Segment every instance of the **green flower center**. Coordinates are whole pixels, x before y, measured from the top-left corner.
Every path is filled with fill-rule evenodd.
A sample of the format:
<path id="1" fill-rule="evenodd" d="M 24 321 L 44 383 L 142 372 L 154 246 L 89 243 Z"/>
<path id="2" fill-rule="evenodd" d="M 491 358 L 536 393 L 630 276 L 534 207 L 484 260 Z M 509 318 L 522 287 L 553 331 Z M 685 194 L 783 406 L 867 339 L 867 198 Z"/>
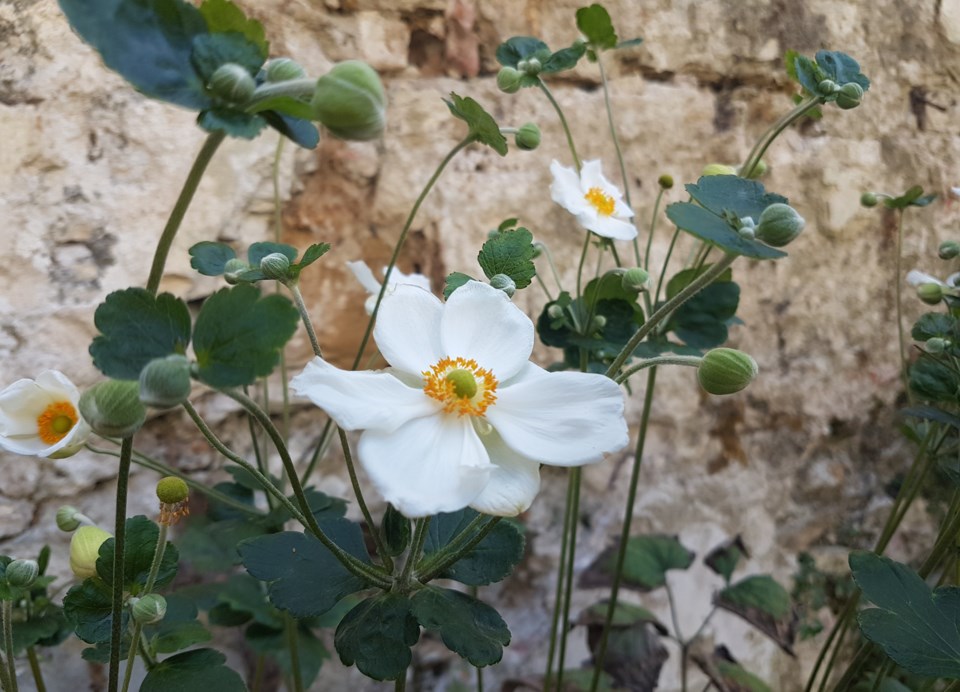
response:
<path id="1" fill-rule="evenodd" d="M 459 368 L 451 371 L 446 375 L 445 379 L 453 385 L 453 391 L 458 398 L 465 399 L 470 399 L 476 395 L 478 388 L 476 380 L 472 372 L 465 369 Z"/>

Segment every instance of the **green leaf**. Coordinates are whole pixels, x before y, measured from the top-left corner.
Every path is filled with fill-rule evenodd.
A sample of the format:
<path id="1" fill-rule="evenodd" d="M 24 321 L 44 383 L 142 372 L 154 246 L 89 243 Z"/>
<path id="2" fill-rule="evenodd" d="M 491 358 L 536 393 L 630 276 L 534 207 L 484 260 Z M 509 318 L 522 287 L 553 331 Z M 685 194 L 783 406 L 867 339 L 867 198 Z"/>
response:
<path id="1" fill-rule="evenodd" d="M 933 312 L 922 315 L 915 323 L 911 331 L 911 335 L 914 340 L 923 342 L 936 337 L 952 339 L 958 339 L 957 318 L 950 314 L 939 312 Z"/>
<path id="2" fill-rule="evenodd" d="M 648 609 L 638 605 L 618 600 L 615 606 L 611 626 L 616 627 L 626 627 L 642 623 L 648 623 L 654 626 L 660 634 L 667 634 L 668 630 L 660 621 L 658 617 Z M 601 627 L 605 625 L 609 601 L 603 600 L 592 605 L 580 613 L 576 623 L 590 627 L 595 625 Z"/>
<path id="3" fill-rule="evenodd" d="M 586 53 L 586 46 L 580 42 L 553 53 L 543 62 L 541 70 L 543 74 L 555 73 L 568 70 L 574 68 L 580 59 Z"/>
<path id="4" fill-rule="evenodd" d="M 774 203 L 789 203 L 787 198 L 774 193 L 768 193 L 760 182 L 733 175 L 702 176 L 696 184 L 686 184 L 685 188 L 694 200 L 707 209 L 720 216 L 728 212 L 739 218 L 749 217 L 759 224 L 759 218 L 764 209 Z"/>
<path id="5" fill-rule="evenodd" d="M 667 630 L 646 609 L 618 602 L 614 619 L 607 638 L 607 647 L 603 662 L 603 670 L 612 677 L 615 689 L 651 690 L 656 689 L 662 667 L 669 655 L 661 640 L 661 636 L 667 634 Z M 603 634 L 606 612 L 606 602 L 600 602 L 581 615 L 580 624 L 587 624 L 587 646 L 595 660 Z"/>
<path id="6" fill-rule="evenodd" d="M 289 139 L 302 148 L 314 149 L 319 142 L 319 132 L 316 126 L 309 120 L 290 116 L 272 111 L 265 111 L 260 114 L 273 129 Z"/>
<path id="7" fill-rule="evenodd" d="M 956 403 L 959 384 L 957 373 L 951 368 L 930 356 L 923 355 L 910 366 L 909 375 L 910 387 L 920 398 L 928 400 L 949 403 Z"/>
<path id="8" fill-rule="evenodd" d="M 161 623 L 145 626 L 144 633 L 157 653 L 173 653 L 209 640 L 213 637 L 203 624 L 197 620 L 198 610 L 193 601 L 182 596 L 174 595 L 167 595 L 166 600 L 167 610 Z"/>
<path id="9" fill-rule="evenodd" d="M 616 47 L 618 43 L 618 38 L 613 26 L 610 16 L 606 9 L 601 4 L 593 4 L 587 7 L 581 8 L 576 11 L 576 26 L 587 40 L 594 51 L 600 51 Z"/>
<path id="10" fill-rule="evenodd" d="M 289 642 L 285 629 L 271 628 L 255 622 L 245 630 L 245 640 L 254 652 L 271 657 L 277 664 L 284 676 L 290 676 L 293 670 Z M 296 627 L 297 649 L 301 680 L 305 688 L 309 687 L 317 677 L 324 661 L 330 658 L 329 653 L 322 642 L 303 623 Z"/>
<path id="11" fill-rule="evenodd" d="M 677 226 L 706 242 L 715 244 L 726 252 L 759 259 L 774 259 L 786 256 L 786 253 L 768 246 L 756 240 L 743 237 L 722 217 L 702 207 L 691 203 L 678 202 L 668 205 L 666 212 L 668 217 Z M 715 178 L 724 177 L 732 178 L 735 176 L 710 176 Z"/>
<path id="12" fill-rule="evenodd" d="M 919 675 L 939 678 L 960 679 L 960 631 L 957 626 L 960 616 L 960 587 L 942 587 L 932 590 L 918 574 L 905 565 L 867 551 L 855 551 L 850 554 L 849 561 L 854 578 L 866 598 L 877 607 L 861 611 L 858 615 L 860 628 L 865 637 L 879 645 L 890 658 L 907 671 Z"/>
<path id="13" fill-rule="evenodd" d="M 126 535 L 124 551 L 124 570 L 123 575 L 124 589 L 134 595 L 139 595 L 148 578 L 159 535 L 159 527 L 145 516 L 139 515 L 126 519 Z M 171 582 L 176 575 L 179 556 L 177 549 L 172 543 L 167 542 L 155 583 L 155 589 L 159 589 Z M 111 536 L 100 547 L 96 567 L 98 574 L 105 584 L 113 585 L 113 571 L 115 539 Z"/>
<path id="14" fill-rule="evenodd" d="M 363 674 L 375 680 L 394 680 L 404 676 L 412 658 L 410 649 L 419 639 L 420 628 L 411 610 L 411 602 L 407 597 L 396 593 L 388 592 L 363 601 L 352 609 L 342 620 L 335 633 L 335 646 L 342 662 L 348 666 L 355 664 Z"/>
<path id="15" fill-rule="evenodd" d="M 292 263 L 295 261 L 298 253 L 295 247 L 285 244 L 270 242 L 257 242 L 250 245 L 248 252 L 248 263 L 254 267 L 259 267 L 262 259 L 268 255 L 276 253 L 282 254 Z"/>
<path id="16" fill-rule="evenodd" d="M 194 38 L 208 32 L 207 25 L 199 10 L 182 0 L 60 0 L 60 6 L 73 28 L 83 40 L 99 52 L 106 66 L 117 72 L 139 91 L 149 97 L 166 101 L 194 110 L 202 110 L 211 106 L 211 101 L 191 62 Z"/>
<path id="17" fill-rule="evenodd" d="M 299 319 L 299 312 L 286 297 L 274 293 L 262 298 L 258 289 L 251 285 L 243 284 L 215 292 L 205 301 L 197 318 L 194 330 L 194 349 L 197 359 L 199 379 L 215 388 L 232 387 L 252 384 L 257 378 L 268 375 L 279 361 L 280 351 L 296 330 Z"/>
<path id="18" fill-rule="evenodd" d="M 246 613 L 257 622 L 267 627 L 278 629 L 283 629 L 284 621 L 280 613 L 269 601 L 261 583 L 249 574 L 233 574 L 227 581 L 222 584 L 218 592 L 217 597 L 220 603 L 228 606 L 232 611 Z"/>
<path id="19" fill-rule="evenodd" d="M 269 53 L 269 44 L 265 36 L 264 28 L 259 21 L 246 17 L 242 10 L 230 0 L 204 0 L 200 6 L 199 10 L 207 24 L 209 31 L 214 33 L 237 32 L 243 35 L 246 39 L 257 47 L 261 57 L 264 61 Z"/>
<path id="20" fill-rule="evenodd" d="M 304 253 L 298 265 L 298 272 L 310 265 L 319 259 L 331 249 L 331 245 L 328 243 L 316 243 L 309 246 Z"/>
<path id="21" fill-rule="evenodd" d="M 449 299 L 450 295 L 457 289 L 469 281 L 475 280 L 474 278 L 466 274 L 458 272 L 453 272 L 447 276 L 443 293 L 445 300 Z"/>
<path id="22" fill-rule="evenodd" d="M 688 345 L 696 349 L 707 350 L 721 345 L 727 341 L 728 333 L 728 325 L 735 315 L 739 304 L 740 288 L 735 282 L 718 280 L 707 286 L 680 307 L 669 320 L 667 329 L 675 333 L 678 338 Z"/>
<path id="23" fill-rule="evenodd" d="M 71 588 L 66 595 L 63 602 L 65 616 L 79 638 L 87 643 L 94 644 L 109 641 L 111 636 L 111 608 L 112 594 L 111 587 L 99 578 L 92 577 Z M 125 609 L 121 615 L 124 629 L 129 619 L 129 612 Z"/>
<path id="24" fill-rule="evenodd" d="M 692 658 L 696 664 L 719 690 L 726 690 L 730 692 L 772 692 L 771 688 L 759 678 L 742 667 L 730 654 L 725 646 L 718 646 L 710 655 L 703 651 L 693 653 Z"/>
<path id="25" fill-rule="evenodd" d="M 198 74 L 202 77 L 205 82 L 209 82 L 216 70 L 225 64 L 230 63 L 239 65 L 247 70 L 252 78 L 257 74 L 264 62 L 265 56 L 261 55 L 259 48 L 248 40 L 241 33 L 217 33 L 200 35 L 194 38 L 191 61 Z"/>
<path id="26" fill-rule="evenodd" d="M 529 230 L 523 227 L 499 232 L 484 243 L 478 255 L 478 262 L 489 280 L 498 274 L 504 274 L 512 278 L 518 290 L 529 286 L 536 273 L 533 257 L 535 253 L 533 245 L 533 237 Z"/>
<path id="27" fill-rule="evenodd" d="M 674 569 L 686 570 L 693 562 L 695 554 L 680 543 L 677 537 L 665 535 L 632 536 L 628 541 L 623 568 L 622 585 L 645 593 L 665 585 L 667 571 Z M 586 588 L 597 588 L 606 587 L 611 584 L 616 564 L 617 546 L 613 545 L 604 550 L 584 572 L 580 579 L 580 586 Z"/>
<path id="28" fill-rule="evenodd" d="M 413 614 L 424 628 L 438 632 L 445 646 L 465 659 L 473 665 L 479 667 L 495 664 L 501 660 L 503 647 L 510 643 L 511 635 L 505 622 L 494 608 L 464 593 L 431 586 L 427 586 L 414 594 L 411 600 Z"/>
<path id="29" fill-rule="evenodd" d="M 208 132 L 223 132 L 230 136 L 251 140 L 255 138 L 266 125 L 266 121 L 261 115 L 251 114 L 220 107 L 216 107 L 201 112 L 197 121 L 199 126 Z"/>
<path id="30" fill-rule="evenodd" d="M 841 86 L 849 82 L 857 83 L 866 92 L 870 86 L 870 80 L 860 72 L 860 66 L 856 60 L 843 52 L 835 51 L 819 50 L 815 56 L 816 62 L 826 76 Z"/>
<path id="31" fill-rule="evenodd" d="M 289 531 L 242 541 L 237 547 L 244 565 L 251 575 L 268 583 L 268 590 L 272 604 L 300 618 L 319 615 L 333 608 L 340 599 L 365 587 L 365 581 L 349 572 L 329 550 L 312 535 Z M 324 531 L 343 549 L 357 557 L 366 560 L 359 526 L 340 518 L 337 522 L 324 522 Z"/>
<path id="32" fill-rule="evenodd" d="M 793 654 L 792 647 L 795 637 L 797 618 L 787 591 L 768 575 L 753 575 L 725 588 L 715 595 L 714 602 L 718 607 L 736 614 L 778 643 L 788 654 Z"/>
<path id="33" fill-rule="evenodd" d="M 600 301 L 607 300 L 616 300 L 630 304 L 634 313 L 634 321 L 639 328 L 644 322 L 643 308 L 636 302 L 640 294 L 636 292 L 623 287 L 621 273 L 608 272 L 589 282 L 584 289 L 584 302 L 595 310 Z"/>
<path id="34" fill-rule="evenodd" d="M 936 193 L 923 196 L 923 187 L 916 185 L 907 190 L 903 195 L 895 198 L 884 198 L 883 203 L 887 208 L 896 209 L 904 209 L 910 206 L 924 207 L 930 204 L 936 197 Z"/>
<path id="35" fill-rule="evenodd" d="M 740 535 L 738 535 L 713 549 L 705 556 L 704 563 L 715 573 L 723 577 L 725 582 L 729 585 L 731 577 L 739 562 L 741 557 L 750 557 Z"/>
<path id="36" fill-rule="evenodd" d="M 102 334 L 94 338 L 89 350 L 96 367 L 109 377 L 116 379 L 136 380 L 144 366 L 152 360 L 172 354 L 183 354 L 190 340 L 190 316 L 186 303 L 167 292 L 156 296 L 143 288 L 129 288 L 109 294 L 95 311 L 94 323 Z"/>
<path id="37" fill-rule="evenodd" d="M 225 266 L 228 261 L 236 258 L 236 253 L 232 248 L 224 243 L 203 241 L 192 246 L 189 250 L 191 258 L 191 266 L 201 274 L 207 276 L 219 276 L 225 273 Z"/>
<path id="38" fill-rule="evenodd" d="M 284 115 L 299 119 L 308 120 L 314 116 L 315 112 L 310 104 L 289 96 L 274 96 L 263 100 L 259 100 L 248 108 L 251 112 L 262 113 L 273 111 L 275 115 Z"/>
<path id="39" fill-rule="evenodd" d="M 537 38 L 525 36 L 517 36 L 509 39 L 497 47 L 496 58 L 501 65 L 516 68 L 520 61 L 532 57 L 545 58 L 549 56 L 550 52 L 547 44 Z"/>
<path id="40" fill-rule="evenodd" d="M 450 100 L 443 99 L 453 115 L 467 123 L 469 135 L 475 141 L 490 147 L 502 156 L 507 154 L 507 142 L 494 118 L 487 113 L 476 101 L 469 97 L 462 98 L 451 91 Z"/>
<path id="41" fill-rule="evenodd" d="M 824 80 L 826 76 L 823 71 L 816 63 L 806 56 L 796 54 L 791 51 L 787 53 L 788 60 L 793 53 L 794 74 L 797 80 L 809 95 L 822 95 L 819 88 L 820 82 Z"/>
<path id="42" fill-rule="evenodd" d="M 212 649 L 203 648 L 189 651 L 167 658 L 160 662 L 148 672 L 140 688 L 140 692 L 169 692 L 173 690 L 180 692 L 209 692 L 214 689 L 218 692 L 246 692 L 246 687 L 242 679 L 236 672 L 224 665 L 226 658 L 223 654 Z"/>
<path id="43" fill-rule="evenodd" d="M 620 352 L 637 330 L 638 326 L 637 320 L 638 316 L 634 302 L 618 299 L 600 299 L 593 308 L 593 314 L 604 318 L 605 323 L 598 333 L 590 337 L 584 337 L 572 332 L 567 339 L 567 343 L 574 346 L 585 348 L 589 351 L 592 358 L 601 360 L 613 358 Z"/>
<path id="44" fill-rule="evenodd" d="M 915 417 L 924 420 L 930 420 L 945 424 L 954 428 L 960 430 L 960 418 L 943 410 L 934 407 L 924 406 L 914 406 L 901 409 L 898 413 L 903 416 Z"/>
<path id="45" fill-rule="evenodd" d="M 381 528 L 387 554 L 393 558 L 401 553 L 408 547 L 411 537 L 411 521 L 388 503 L 383 517 Z"/>
<path id="46" fill-rule="evenodd" d="M 68 626 L 67 620 L 61 608 L 49 606 L 41 613 L 32 613 L 26 621 L 15 619 L 12 625 L 13 633 L 13 646 L 14 652 L 22 651 L 52 638 L 56 638 L 61 631 L 73 632 Z"/>
<path id="47" fill-rule="evenodd" d="M 508 520 L 502 520 L 485 536 L 475 548 L 439 576 L 443 578 L 453 579 L 467 585 L 478 586 L 497 582 L 508 576 L 523 557 L 525 544 L 523 532 L 518 525 Z M 467 508 L 457 512 L 437 514 L 430 522 L 424 548 L 424 556 L 428 557 L 449 543 L 469 525 L 478 514 L 475 510 Z"/>

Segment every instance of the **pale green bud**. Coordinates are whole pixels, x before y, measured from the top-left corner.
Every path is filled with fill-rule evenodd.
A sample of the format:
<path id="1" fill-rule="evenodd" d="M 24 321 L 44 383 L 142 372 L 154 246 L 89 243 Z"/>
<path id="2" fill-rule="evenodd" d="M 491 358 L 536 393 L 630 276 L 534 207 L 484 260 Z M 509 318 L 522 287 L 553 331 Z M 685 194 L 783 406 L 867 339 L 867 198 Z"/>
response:
<path id="1" fill-rule="evenodd" d="M 79 579 L 85 579 L 96 575 L 96 562 L 99 556 L 99 548 L 107 539 L 111 538 L 111 534 L 95 526 L 82 526 L 73 533 L 70 545 L 70 568 Z"/>
<path id="2" fill-rule="evenodd" d="M 276 58 L 269 61 L 265 67 L 266 77 L 266 81 L 273 83 L 305 78 L 306 74 L 302 66 L 291 59 L 287 58 Z"/>
<path id="3" fill-rule="evenodd" d="M 325 75 L 318 80 L 311 104 L 315 119 L 322 123 L 332 134 L 343 139 L 362 141 L 375 139 L 381 135 L 385 126 L 385 113 L 386 99 L 379 76 L 368 64 L 357 60 L 349 60 L 337 64 Z"/>
<path id="4" fill-rule="evenodd" d="M 945 241 L 940 244 L 938 251 L 938 254 L 941 259 L 947 260 L 955 258 L 960 255 L 960 243 L 953 241 Z"/>
<path id="5" fill-rule="evenodd" d="M 232 258 L 225 263 L 224 270 L 224 279 L 229 284 L 234 285 L 239 282 L 239 276 L 245 272 L 249 271 L 251 267 L 248 263 L 238 258 Z"/>
<path id="6" fill-rule="evenodd" d="M 805 225 L 805 220 L 789 205 L 781 203 L 774 203 L 765 208 L 760 216 L 756 231 L 757 238 L 769 245 L 775 247 L 782 247 L 788 244 L 798 237 Z"/>
<path id="7" fill-rule="evenodd" d="M 749 179 L 758 179 L 764 175 L 768 171 L 768 166 L 763 160 L 759 160 L 753 166 L 751 170 L 747 172 L 745 176 Z"/>
<path id="8" fill-rule="evenodd" d="M 942 301 L 944 296 L 943 287 L 938 284 L 932 283 L 925 283 L 917 287 L 917 296 L 925 303 L 932 305 L 938 304 Z"/>
<path id="9" fill-rule="evenodd" d="M 167 604 L 165 598 L 158 594 L 151 593 L 136 599 L 131 599 L 131 614 L 136 624 L 145 625 L 160 623 L 164 618 L 167 610 Z"/>
<path id="10" fill-rule="evenodd" d="M 35 560 L 23 559 L 17 559 L 9 563 L 5 569 L 5 575 L 7 583 L 11 586 L 19 588 L 27 588 L 31 586 L 39 575 L 39 565 Z"/>
<path id="11" fill-rule="evenodd" d="M 520 60 L 517 65 L 517 69 L 521 72 L 531 76 L 537 76 L 541 72 L 542 66 L 540 60 L 532 56 L 531 58 Z"/>
<path id="12" fill-rule="evenodd" d="M 83 393 L 79 402 L 80 413 L 94 432 L 105 437 L 126 437 L 134 434 L 144 423 L 146 416 L 146 410 L 139 398 L 140 382 L 121 380 L 106 380 L 95 385 Z"/>
<path id="13" fill-rule="evenodd" d="M 747 354 L 737 350 L 728 348 L 718 348 L 707 352 L 702 359 L 697 371 L 698 379 L 702 388 L 710 394 L 719 395 L 725 395 L 737 392 L 745 388 L 758 374 L 758 366 L 754 359 Z"/>
<path id="14" fill-rule="evenodd" d="M 56 513 L 56 523 L 59 529 L 65 532 L 71 532 L 75 530 L 80 526 L 85 523 L 86 517 L 73 506 L 65 505 L 59 508 Z"/>
<path id="15" fill-rule="evenodd" d="M 830 95 L 840 91 L 840 86 L 836 82 L 830 79 L 825 79 L 818 83 L 818 90 L 821 94 Z"/>
<path id="16" fill-rule="evenodd" d="M 939 337 L 934 337 L 929 339 L 925 343 L 926 352 L 936 355 L 942 353 L 952 345 L 951 340 Z"/>
<path id="17" fill-rule="evenodd" d="M 860 201 L 861 205 L 865 207 L 869 208 L 873 207 L 877 205 L 878 201 L 877 195 L 873 192 L 864 192 L 861 196 Z"/>
<path id="18" fill-rule="evenodd" d="M 245 68 L 235 63 L 226 63 L 218 68 L 212 75 L 207 87 L 218 97 L 231 103 L 244 104 L 250 100 L 256 88 L 255 80 Z"/>
<path id="19" fill-rule="evenodd" d="M 701 173 L 701 176 L 730 175 L 736 175 L 737 172 L 735 168 L 731 166 L 717 163 L 711 163 L 704 167 Z"/>
<path id="20" fill-rule="evenodd" d="M 510 94 L 515 93 L 521 88 L 522 73 L 513 67 L 506 66 L 501 68 L 497 75 L 497 86 L 502 92 Z"/>
<path id="21" fill-rule="evenodd" d="M 533 123 L 526 123 L 519 128 L 515 136 L 516 145 L 522 150 L 529 151 L 534 150 L 540 145 L 541 139 L 541 132 L 538 126 Z"/>
<path id="22" fill-rule="evenodd" d="M 143 405 L 164 409 L 180 405 L 187 400 L 191 391 L 190 362 L 184 355 L 172 354 L 165 357 L 155 359 L 148 363 L 141 372 L 139 380 L 139 399 Z"/>
<path id="23" fill-rule="evenodd" d="M 490 279 L 490 285 L 495 288 L 502 291 L 511 297 L 515 294 L 516 289 L 516 285 L 513 279 L 509 276 L 505 274 L 497 274 Z"/>
<path id="24" fill-rule="evenodd" d="M 835 104 L 842 109 L 853 109 L 860 105 L 864 94 L 863 88 L 858 84 L 854 82 L 849 82 L 840 87 Z"/>
<path id="25" fill-rule="evenodd" d="M 282 253 L 270 253 L 261 259 L 260 266 L 261 272 L 269 279 L 283 281 L 289 278 L 290 261 L 288 257 Z"/>
<path id="26" fill-rule="evenodd" d="M 564 310 L 561 306 L 556 304 L 552 304 L 547 308 L 547 312 L 548 316 L 553 320 L 557 320 L 564 317 Z"/>
<path id="27" fill-rule="evenodd" d="M 650 276 L 646 270 L 638 267 L 627 269 L 621 277 L 621 284 L 624 289 L 629 291 L 640 292 L 647 290 L 649 288 Z"/>

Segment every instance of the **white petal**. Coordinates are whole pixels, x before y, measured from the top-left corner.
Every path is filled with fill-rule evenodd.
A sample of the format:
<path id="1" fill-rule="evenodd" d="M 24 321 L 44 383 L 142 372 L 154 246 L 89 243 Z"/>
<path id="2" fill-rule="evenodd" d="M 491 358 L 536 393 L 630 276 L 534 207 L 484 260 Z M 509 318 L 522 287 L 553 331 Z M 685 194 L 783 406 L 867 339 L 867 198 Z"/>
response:
<path id="1" fill-rule="evenodd" d="M 554 179 L 550 188 L 552 200 L 572 213 L 576 214 L 589 205 L 584 198 L 584 192 L 581 188 L 580 178 L 574 169 L 562 166 L 555 159 L 551 164 L 550 169 Z"/>
<path id="2" fill-rule="evenodd" d="M 942 286 L 946 285 L 942 281 L 924 272 L 917 270 L 912 270 L 907 274 L 906 279 L 907 283 L 914 286 L 931 283 Z"/>
<path id="3" fill-rule="evenodd" d="M 59 371 L 50 370 L 41 373 L 35 380 L 23 379 L 12 384 L 0 392 L 0 447 L 14 453 L 47 457 L 67 448 L 79 449 L 90 434 L 89 426 L 82 419 L 57 443 L 50 445 L 39 439 L 37 419 L 47 407 L 56 402 L 68 402 L 76 408 L 78 404 L 80 393 L 70 380 Z"/>
<path id="4" fill-rule="evenodd" d="M 620 240 L 631 240 L 637 236 L 637 231 L 634 225 L 611 216 L 602 216 L 596 215 L 591 219 L 585 215 L 581 215 L 578 220 L 584 227 L 600 236 Z"/>
<path id="5" fill-rule="evenodd" d="M 609 182 L 605 179 L 601 172 L 602 166 L 600 160 L 592 160 L 583 162 L 580 172 L 580 183 L 582 195 L 592 188 L 597 187 L 607 193 L 607 188 L 612 187 Z"/>
<path id="6" fill-rule="evenodd" d="M 403 285 L 414 285 L 427 291 L 431 291 L 431 284 L 429 278 L 421 274 L 417 273 L 405 274 L 394 268 L 390 273 L 388 283 L 390 286 Z M 387 267 L 384 267 L 381 273 L 386 277 Z"/>
<path id="7" fill-rule="evenodd" d="M 530 507 L 540 488 L 539 462 L 518 454 L 506 446 L 498 434 L 493 431 L 481 438 L 494 466 L 488 482 L 481 492 L 470 504 L 472 508 L 482 513 L 499 516 L 516 516 Z"/>
<path id="8" fill-rule="evenodd" d="M 458 417 L 439 414 L 410 421 L 393 432 L 367 431 L 360 437 L 358 456 L 378 492 L 404 515 L 410 517 L 424 517 L 440 512 L 453 512 L 468 506 L 487 483 L 492 469 L 488 456 L 468 417 Z"/>
<path id="9" fill-rule="evenodd" d="M 426 290 L 407 285 L 400 285 L 383 298 L 374 332 L 378 348 L 386 360 L 394 367 L 405 372 L 418 374 L 428 369 L 445 355 L 441 346 L 440 327 L 444 307 L 440 300 Z"/>
<path id="10" fill-rule="evenodd" d="M 22 379 L 15 382 L 0 392 L 0 435 L 11 436 L 21 436 L 38 435 L 37 418 L 51 404 L 59 400 L 69 400 L 66 396 L 53 394 L 30 379 Z"/>
<path id="11" fill-rule="evenodd" d="M 614 217 L 624 220 L 632 218 L 635 215 L 633 211 L 620 197 L 619 194 L 615 198 L 615 208 L 613 214 Z"/>
<path id="12" fill-rule="evenodd" d="M 520 376 L 498 389 L 498 400 L 486 411 L 486 417 L 509 447 L 519 453 L 547 464 L 566 466 L 595 462 L 624 447 L 628 441 L 627 427 L 624 417 L 624 399 L 622 391 L 612 380 L 601 375 L 575 372 L 550 373 L 530 363 Z"/>
<path id="13" fill-rule="evenodd" d="M 472 358 L 483 368 L 491 370 L 498 380 L 503 381 L 513 376 L 527 363 L 533 348 L 534 336 L 534 327 L 530 319 L 501 291 L 483 283 L 470 281 L 455 291 L 447 302 L 441 322 L 441 338 L 446 356 Z"/>
<path id="14" fill-rule="evenodd" d="M 438 410 L 438 403 L 424 395 L 422 390 L 408 386 L 388 372 L 356 371 L 340 370 L 319 358 L 315 358 L 306 365 L 301 374 L 292 379 L 291 388 L 298 394 L 308 398 L 324 410 L 345 430 L 373 429 L 390 432 L 412 419 L 433 414 Z"/>
<path id="15" fill-rule="evenodd" d="M 377 281 L 368 265 L 362 261 L 349 261 L 345 263 L 354 276 L 367 292 L 375 295 L 380 293 L 381 283 Z"/>

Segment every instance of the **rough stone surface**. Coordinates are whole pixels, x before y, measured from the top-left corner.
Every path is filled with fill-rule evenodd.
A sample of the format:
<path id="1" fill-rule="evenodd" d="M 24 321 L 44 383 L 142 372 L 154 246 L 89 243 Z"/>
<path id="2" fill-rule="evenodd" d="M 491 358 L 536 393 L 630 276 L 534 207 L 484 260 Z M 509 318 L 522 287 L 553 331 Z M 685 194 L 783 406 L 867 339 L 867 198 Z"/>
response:
<path id="1" fill-rule="evenodd" d="M 770 0 L 632 3 L 606 2 L 621 38 L 644 37 L 643 46 L 603 58 L 635 208 L 642 228 L 648 225 L 661 172 L 678 181 L 665 201 L 683 200 L 681 183 L 694 181 L 705 164 L 741 162 L 758 136 L 792 103 L 780 58 L 786 49 L 840 48 L 857 58 L 874 83 L 860 110 L 826 109 L 825 118 L 788 130 L 767 153 L 767 188 L 788 196 L 809 224 L 784 261 L 736 263 L 744 325 L 731 330 L 731 344 L 754 355 L 762 375 L 743 395 L 716 399 L 699 393 L 692 371 L 661 372 L 632 529 L 676 534 L 698 554 L 739 532 L 753 555 L 746 572 L 768 571 L 787 584 L 798 551 L 814 547 L 828 557 L 868 543 L 890 507 L 882 487 L 909 465 L 914 450 L 897 433 L 898 372 L 895 319 L 896 217 L 888 211 L 860 209 L 858 197 L 865 188 L 897 194 L 914 184 L 942 194 L 960 182 L 960 136 L 956 132 L 960 14 L 958 2 Z M 437 291 L 450 270 L 477 274 L 476 254 L 489 229 L 515 215 L 552 249 L 565 287 L 573 284 L 582 233 L 549 196 L 549 162 L 571 158 L 554 112 L 535 89 L 508 96 L 496 91 L 494 47 L 513 34 L 539 35 L 556 49 L 575 38 L 575 2 L 436 0 L 265 0 L 240 2 L 266 24 L 273 54 L 294 56 L 313 75 L 342 59 L 363 58 L 383 73 L 389 100 L 389 124 L 383 142 L 356 144 L 325 138 L 313 153 L 285 146 L 279 164 L 284 243 L 330 242 L 334 249 L 302 283 L 328 357 L 347 365 L 360 341 L 364 295 L 343 264 L 362 257 L 377 271 L 385 264 L 411 206 L 436 165 L 465 132 L 440 101 L 450 91 L 476 98 L 506 127 L 536 121 L 544 132 L 540 150 L 499 155 L 475 146 L 454 159 L 415 219 L 399 267 L 429 275 Z M 98 379 L 87 354 L 94 308 L 110 291 L 145 282 L 155 240 L 203 138 L 190 113 L 139 97 L 72 34 L 53 0 L 15 0 L 0 5 L 0 209 L 7 240 L 0 248 L 0 384 L 56 367 L 85 387 Z M 240 247 L 271 236 L 275 136 L 250 141 L 229 141 L 217 153 L 172 251 L 162 288 L 198 301 L 220 285 L 191 271 L 186 249 L 199 240 L 225 240 Z M 86 453 L 55 462 L 0 455 L 0 552 L 30 557 L 47 541 L 55 547 L 52 570 L 66 580 L 68 537 L 52 521 L 58 505 L 71 502 L 106 527 L 112 522 L 115 458 Z M 482 591 L 500 606 L 514 636 L 501 664 L 486 673 L 487 684 L 538 674 L 544 667 L 566 474 L 545 468 L 543 493 L 524 519 L 530 532 L 528 557 L 509 581 Z M 550 83 L 584 159 L 601 158 L 610 179 L 619 180 L 595 65 L 584 63 Z M 618 530 L 631 466 L 626 453 L 585 470 L 577 568 L 584 568 Z M 713 618 L 708 633 L 776 689 L 799 690 L 820 642 L 800 643 L 795 661 L 731 615 Z M 182 416 L 175 412 L 152 420 L 137 446 L 203 480 L 222 478 L 221 463 Z M 954 199 L 905 215 L 903 266 L 947 275 L 936 245 L 959 227 L 960 205 Z M 669 578 L 681 603 L 680 630 L 691 633 L 708 610 L 717 579 L 701 567 Z M 195 398 L 216 429 L 243 454 L 249 439 L 232 403 L 197 390 Z M 469 683 L 472 671 L 426 639 L 417 650 L 418 671 Z M 380 689 L 331 660 L 314 689 Z M 932 523 L 920 505 L 890 550 L 909 556 Z M 302 409 L 291 444 L 296 458 L 307 452 L 323 420 L 317 410 Z M 139 470 L 133 477 L 129 512 L 154 514 L 153 473 Z M 341 457 L 331 453 L 318 467 L 322 490 L 348 495 Z M 656 268 L 666 254 L 671 228 L 661 215 L 652 254 Z M 576 665 L 588 656 L 583 631 L 574 630 L 567 660 Z M 294 372 L 311 353 L 302 332 L 288 349 Z M 545 298 L 533 287 L 515 300 L 534 316 Z M 660 689 L 679 689 L 674 649 Z M 574 595 L 574 613 L 604 594 L 583 589 Z M 641 598 L 667 619 L 665 596 L 659 592 Z M 643 399 L 639 380 L 628 408 L 636 422 Z M 907 291 L 905 323 L 923 311 Z M 84 675 L 98 672 L 74 666 L 69 689 Z M 557 353 L 539 347 L 536 355 L 547 364 Z M 692 243 L 683 239 L 676 257 L 685 257 Z"/>

